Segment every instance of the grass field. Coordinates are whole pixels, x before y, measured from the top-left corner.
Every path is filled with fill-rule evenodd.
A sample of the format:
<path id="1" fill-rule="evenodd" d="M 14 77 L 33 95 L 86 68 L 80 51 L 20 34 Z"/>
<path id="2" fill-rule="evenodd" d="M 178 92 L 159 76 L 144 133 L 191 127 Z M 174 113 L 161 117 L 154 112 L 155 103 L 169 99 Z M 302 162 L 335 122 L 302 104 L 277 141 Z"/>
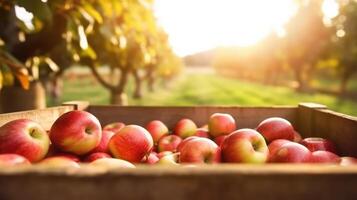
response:
<path id="1" fill-rule="evenodd" d="M 267 86 L 259 84 L 221 77 L 211 74 L 188 74 L 171 83 L 168 88 L 160 87 L 153 93 L 144 92 L 144 97 L 139 100 L 129 99 L 129 105 L 246 105 L 255 106 L 288 105 L 296 105 L 300 102 L 314 102 L 326 105 L 333 110 L 352 115 L 357 116 L 357 102 L 349 100 L 340 99 L 336 97 L 323 94 L 300 94 L 289 88 L 283 87 Z M 92 78 L 82 78 L 80 79 L 65 80 L 64 85 L 64 93 L 62 101 L 75 100 L 87 100 L 94 104 L 109 104 L 109 92 L 104 89 Z M 130 84 L 127 91 L 129 98 L 134 85 Z"/>

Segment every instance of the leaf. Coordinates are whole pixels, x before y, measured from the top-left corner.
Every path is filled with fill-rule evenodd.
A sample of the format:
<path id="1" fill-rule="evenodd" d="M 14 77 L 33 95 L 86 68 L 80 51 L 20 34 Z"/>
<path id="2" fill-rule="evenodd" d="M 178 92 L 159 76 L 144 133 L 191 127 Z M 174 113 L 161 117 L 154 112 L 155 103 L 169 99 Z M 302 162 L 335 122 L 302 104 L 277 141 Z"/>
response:
<path id="1" fill-rule="evenodd" d="M 0 72 L 0 91 L 3 85 L 3 77 L 1 69 Z"/>
<path id="2" fill-rule="evenodd" d="M 92 17 L 100 24 L 104 23 L 103 22 L 103 19 L 100 13 L 96 10 L 88 3 L 86 3 L 83 7 L 84 10 Z"/>

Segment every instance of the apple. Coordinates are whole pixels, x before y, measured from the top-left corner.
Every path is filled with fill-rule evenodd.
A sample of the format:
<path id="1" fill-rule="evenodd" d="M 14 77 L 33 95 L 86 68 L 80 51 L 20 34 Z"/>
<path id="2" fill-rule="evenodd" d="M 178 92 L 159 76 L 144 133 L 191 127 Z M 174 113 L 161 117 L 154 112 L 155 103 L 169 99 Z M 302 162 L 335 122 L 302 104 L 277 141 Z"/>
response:
<path id="1" fill-rule="evenodd" d="M 268 146 L 269 151 L 269 155 L 268 160 L 270 163 L 272 155 L 274 155 L 277 150 L 284 144 L 291 142 L 290 140 L 282 139 L 279 139 L 272 141 Z"/>
<path id="2" fill-rule="evenodd" d="M 157 156 L 159 159 L 167 155 L 173 154 L 173 152 L 169 151 L 165 151 L 158 153 Z"/>
<path id="3" fill-rule="evenodd" d="M 89 152 L 95 148 L 99 144 L 101 140 L 102 134 L 101 126 L 97 118 L 92 114 L 85 111 L 79 111 L 77 110 L 68 112 L 62 115 L 55 121 L 50 130 L 50 138 L 52 142 L 56 147 L 65 152 L 69 152 L 78 155 L 83 155 Z"/>
<path id="4" fill-rule="evenodd" d="M 148 164 L 154 164 L 158 162 L 159 160 L 159 159 L 156 152 L 151 152 L 147 158 L 144 162 Z"/>
<path id="5" fill-rule="evenodd" d="M 181 120 L 177 122 L 174 128 L 174 134 L 179 136 L 183 139 L 187 138 L 188 137 L 192 136 L 196 133 L 197 129 L 197 127 L 195 123 L 192 120 L 188 119 L 181 119 Z"/>
<path id="6" fill-rule="evenodd" d="M 323 138 L 315 137 L 309 137 L 311 138 L 306 138 L 301 141 L 301 144 L 305 146 L 312 152 L 320 150 L 329 151 L 336 154 L 336 148 L 334 144 L 329 140 Z"/>
<path id="7" fill-rule="evenodd" d="M 115 133 L 113 131 L 103 130 L 102 132 L 102 136 L 99 144 L 92 150 L 91 149 L 91 153 L 100 152 L 108 153 L 110 152 L 109 149 L 108 145 L 111 138 Z"/>
<path id="8" fill-rule="evenodd" d="M 357 159 L 353 157 L 341 157 L 340 164 L 340 165 L 345 166 L 352 165 L 356 165 L 357 163 Z"/>
<path id="9" fill-rule="evenodd" d="M 9 122 L 0 127 L 0 154 L 18 154 L 26 158 L 31 162 L 35 162 L 39 161 L 45 157 L 47 153 L 49 148 L 50 142 L 49 138 L 46 132 L 38 123 L 28 119 L 18 119 Z"/>
<path id="10" fill-rule="evenodd" d="M 55 153 L 51 156 L 48 157 L 55 157 L 59 156 L 61 157 L 65 157 L 72 160 L 76 162 L 80 162 L 80 158 L 77 156 L 69 153 L 63 152 L 57 152 Z"/>
<path id="11" fill-rule="evenodd" d="M 105 126 L 104 126 L 103 130 L 110 131 L 114 132 L 115 133 L 119 131 L 119 130 L 125 126 L 125 124 L 121 122 L 114 122 L 109 124 L 108 124 Z"/>
<path id="12" fill-rule="evenodd" d="M 64 156 L 56 156 L 52 157 L 49 157 L 44 159 L 38 163 L 37 162 L 37 166 L 41 166 L 51 168 L 62 168 L 66 167 L 75 168 L 80 168 L 80 165 L 76 162 L 69 158 Z"/>
<path id="13" fill-rule="evenodd" d="M 0 154 L 0 167 L 7 167 L 20 166 L 24 166 L 31 165 L 30 161 L 26 158 L 20 155 L 16 154 Z"/>
<path id="14" fill-rule="evenodd" d="M 204 128 L 198 128 L 195 134 L 193 135 L 195 136 L 207 138 L 211 137 L 210 136 L 208 130 Z"/>
<path id="15" fill-rule="evenodd" d="M 311 156 L 311 152 L 304 146 L 298 143 L 292 142 L 287 142 L 275 151 L 275 153 L 270 156 L 270 161 L 274 163 L 305 163 L 310 162 Z"/>
<path id="16" fill-rule="evenodd" d="M 263 135 L 267 142 L 268 143 L 272 142 L 273 140 L 280 139 L 285 139 L 293 141 L 295 132 L 293 127 L 290 122 L 282 118 L 274 117 L 263 120 L 256 129 L 257 131 Z"/>
<path id="17" fill-rule="evenodd" d="M 86 162 L 91 162 L 98 159 L 105 158 L 112 158 L 112 156 L 107 153 L 101 152 L 96 152 L 92 153 L 86 156 L 83 161 Z"/>
<path id="18" fill-rule="evenodd" d="M 191 136 L 189 137 L 188 137 L 183 140 L 182 141 L 177 147 L 177 151 L 178 153 L 183 145 L 184 147 L 184 144 L 190 140 L 197 138 L 201 138 L 197 136 Z"/>
<path id="19" fill-rule="evenodd" d="M 222 146 L 221 145 L 226 137 L 228 136 L 226 135 L 222 135 L 220 136 L 219 136 L 215 138 L 214 137 L 214 141 L 218 146 Z"/>
<path id="20" fill-rule="evenodd" d="M 181 163 L 219 163 L 221 159 L 221 155 L 220 148 L 212 140 L 205 138 L 198 137 L 190 140 L 186 141 L 180 149 L 179 154 L 180 152 L 179 161 Z"/>
<path id="21" fill-rule="evenodd" d="M 252 129 L 246 129 L 240 129 L 233 132 L 226 137 L 221 145 L 221 149 L 222 153 L 223 161 L 227 162 L 242 163 L 263 163 L 267 160 L 269 153 L 267 145 L 262 135 L 258 132 Z"/>
<path id="22" fill-rule="evenodd" d="M 182 140 L 179 136 L 175 135 L 168 135 L 161 138 L 158 143 L 158 151 L 160 152 L 165 151 L 169 151 L 176 152 L 178 146 L 182 141 Z"/>
<path id="23" fill-rule="evenodd" d="M 152 120 L 154 121 L 150 121 L 146 126 L 146 128 L 151 135 L 155 144 L 157 144 L 161 137 L 162 138 L 164 136 L 169 134 L 169 131 L 166 125 L 162 122 L 158 120 Z"/>
<path id="24" fill-rule="evenodd" d="M 165 165 L 171 165 L 176 166 L 180 165 L 178 163 L 179 157 L 179 153 L 173 153 L 171 152 L 161 157 L 156 164 Z"/>
<path id="25" fill-rule="evenodd" d="M 341 159 L 340 157 L 335 154 L 328 151 L 319 150 L 317 151 L 312 152 L 310 161 L 314 163 L 340 163 Z"/>
<path id="26" fill-rule="evenodd" d="M 145 129 L 137 125 L 128 125 L 123 128 L 112 137 L 109 143 L 109 148 L 111 152 L 114 157 L 126 160 L 132 162 L 137 163 L 141 161 L 146 156 L 150 153 L 153 147 L 153 141 L 152 137 L 149 132 Z"/>
<path id="27" fill-rule="evenodd" d="M 208 126 L 209 132 L 212 137 L 217 137 L 223 135 L 227 135 L 236 130 L 236 124 L 234 119 L 230 114 L 222 113 L 215 113 L 211 115 L 209 119 Z"/>
<path id="28" fill-rule="evenodd" d="M 298 132 L 294 130 L 294 137 L 293 142 L 300 143 L 302 141 L 302 137 Z"/>
<path id="29" fill-rule="evenodd" d="M 96 160 L 95 160 L 89 164 L 92 166 L 98 167 L 102 167 L 107 168 L 109 169 L 122 168 L 135 168 L 135 165 L 125 160 L 113 158 L 101 158 Z"/>

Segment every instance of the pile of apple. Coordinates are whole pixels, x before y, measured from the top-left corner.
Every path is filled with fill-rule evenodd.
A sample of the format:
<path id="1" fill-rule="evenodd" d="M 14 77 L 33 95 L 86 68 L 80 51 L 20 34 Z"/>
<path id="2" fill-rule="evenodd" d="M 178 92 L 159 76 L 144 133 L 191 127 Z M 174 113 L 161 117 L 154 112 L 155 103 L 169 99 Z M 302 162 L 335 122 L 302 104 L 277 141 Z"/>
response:
<path id="1" fill-rule="evenodd" d="M 230 114 L 216 113 L 210 116 L 208 124 L 200 128 L 190 119 L 182 119 L 178 121 L 171 132 L 163 122 L 156 120 L 149 122 L 145 128 L 137 125 L 126 125 L 120 122 L 115 122 L 107 125 L 102 129 L 101 125 L 95 116 L 85 111 L 70 111 L 59 117 L 54 123 L 49 131 L 44 130 L 37 122 L 27 119 L 20 119 L 9 122 L 0 128 L 0 165 L 5 167 L 27 165 L 32 164 L 51 167 L 74 167 L 79 168 L 81 161 L 90 165 L 129 168 L 134 168 L 136 164 L 163 164 L 170 165 L 216 163 L 330 163 L 345 165 L 357 163 L 357 159 L 350 157 L 338 157 L 335 146 L 331 141 L 321 138 L 301 138 L 300 134 L 296 132 L 290 122 L 284 119 L 275 117 L 266 119 L 259 124 L 256 129 L 238 129 L 235 120 Z"/>

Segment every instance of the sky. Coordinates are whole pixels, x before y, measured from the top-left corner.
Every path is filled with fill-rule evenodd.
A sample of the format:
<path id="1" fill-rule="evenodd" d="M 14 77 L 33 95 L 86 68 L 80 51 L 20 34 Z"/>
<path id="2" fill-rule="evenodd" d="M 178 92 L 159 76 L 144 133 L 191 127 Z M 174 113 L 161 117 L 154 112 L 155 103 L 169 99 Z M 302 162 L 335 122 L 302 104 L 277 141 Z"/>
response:
<path id="1" fill-rule="evenodd" d="M 169 35 L 170 42 L 174 50 L 178 55 L 183 56 L 220 46 L 232 46 L 230 45 L 245 46 L 256 43 L 270 33 L 274 31 L 283 36 L 284 32 L 283 26 L 297 10 L 294 0 L 156 0 L 154 10 L 159 23 Z M 335 0 L 324 0 L 329 3 L 325 8 L 330 15 L 332 15 L 335 7 L 331 6 Z"/>

